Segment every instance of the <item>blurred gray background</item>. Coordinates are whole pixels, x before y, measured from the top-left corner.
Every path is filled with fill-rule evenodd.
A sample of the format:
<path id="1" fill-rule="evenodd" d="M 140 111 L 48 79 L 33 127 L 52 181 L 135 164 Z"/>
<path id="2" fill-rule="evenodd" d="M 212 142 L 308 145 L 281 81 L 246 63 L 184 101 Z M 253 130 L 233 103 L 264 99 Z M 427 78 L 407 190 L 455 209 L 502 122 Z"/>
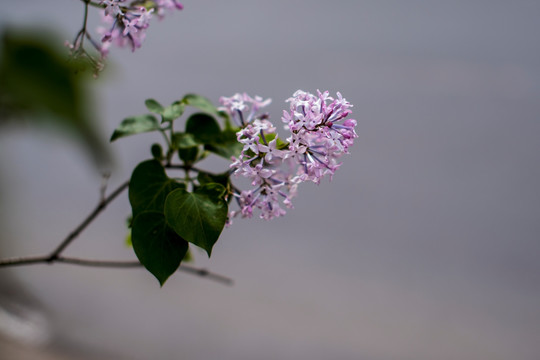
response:
<path id="1" fill-rule="evenodd" d="M 59 264 L 0 269 L 0 359 L 207 359 L 528 360 L 540 359 L 540 117 L 540 2 L 536 1 L 197 1 L 184 0 L 185 9 L 151 24 L 144 46 L 137 51 L 112 49 L 106 72 L 94 84 L 96 110 L 105 140 L 124 117 L 145 113 L 144 99 L 153 97 L 166 105 L 189 92 L 201 93 L 217 104 L 219 97 L 244 92 L 274 99 L 268 110 L 277 124 L 287 99 L 296 89 L 339 91 L 353 104 L 359 138 L 331 183 L 303 186 L 288 216 L 269 222 L 257 219 L 239 220 L 222 234 L 209 261 L 202 253 L 195 253 L 196 265 L 235 279 L 232 287 L 178 272 L 161 288 L 152 275 L 141 269 L 98 269 Z M 17 128 L 0 133 L 2 195 L 0 257 L 43 254 L 51 250 L 92 209 L 98 199 L 100 176 L 82 149 L 73 142 L 36 129 Z M 72 39 L 81 25 L 83 5 L 77 0 L 34 1 L 3 0 L 0 25 L 51 26 L 66 39 Z M 135 259 L 132 250 L 124 247 L 125 219 L 130 210 L 125 193 L 66 251 L 66 255 L 103 259 Z M 110 144 L 115 160 L 110 189 L 124 181 L 138 162 L 149 157 L 150 144 L 161 139 L 155 134 L 145 134 Z M 225 160 L 211 160 L 204 166 L 217 171 L 228 167 Z M 22 325 L 9 316 L 14 313 L 24 314 Z M 90 22 L 97 25 L 99 16 L 93 11 Z"/>

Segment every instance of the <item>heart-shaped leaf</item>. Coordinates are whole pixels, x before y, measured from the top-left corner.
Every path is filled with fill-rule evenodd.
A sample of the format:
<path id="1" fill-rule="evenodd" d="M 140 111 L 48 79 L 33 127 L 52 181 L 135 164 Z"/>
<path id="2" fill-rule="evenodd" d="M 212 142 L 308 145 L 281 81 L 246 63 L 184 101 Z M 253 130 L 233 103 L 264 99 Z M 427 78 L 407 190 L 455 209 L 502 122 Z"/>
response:
<path id="1" fill-rule="evenodd" d="M 164 167 L 156 160 L 147 160 L 137 165 L 132 174 L 129 186 L 129 199 L 132 207 L 133 217 L 144 211 L 155 211 L 163 213 L 165 200 L 168 194 L 172 191 L 179 188 L 184 189 L 185 185 L 170 178 L 166 175 Z"/>
<path id="2" fill-rule="evenodd" d="M 204 97 L 196 94 L 186 94 L 182 100 L 184 104 L 195 107 L 209 114 L 223 118 L 225 122 L 225 128 L 228 129 L 232 128 L 230 121 L 229 115 L 225 111 L 219 110 L 211 103 L 211 101 Z"/>
<path id="3" fill-rule="evenodd" d="M 224 197 L 226 190 L 222 185 L 215 183 L 207 183 L 190 193 L 183 189 L 178 189 L 171 192 L 167 197 L 165 204 L 165 216 L 168 223 L 176 232 L 180 236 L 186 240 L 206 250 L 210 257 L 212 248 L 222 231 L 227 218 L 228 211 L 228 207 Z"/>
<path id="4" fill-rule="evenodd" d="M 142 212 L 133 220 L 132 237 L 132 242 L 135 253 L 137 257 L 147 270 L 151 272 L 158 280 L 162 286 L 169 277 L 172 274 L 177 270 L 181 262 L 188 250 L 188 243 L 167 225 L 164 215 L 158 212 Z"/>
<path id="5" fill-rule="evenodd" d="M 202 113 L 196 113 L 189 117 L 186 123 L 186 133 L 192 134 L 196 140 L 202 143 L 210 143 L 215 141 L 219 138 L 221 134 L 221 130 L 218 123 L 212 116 Z"/>

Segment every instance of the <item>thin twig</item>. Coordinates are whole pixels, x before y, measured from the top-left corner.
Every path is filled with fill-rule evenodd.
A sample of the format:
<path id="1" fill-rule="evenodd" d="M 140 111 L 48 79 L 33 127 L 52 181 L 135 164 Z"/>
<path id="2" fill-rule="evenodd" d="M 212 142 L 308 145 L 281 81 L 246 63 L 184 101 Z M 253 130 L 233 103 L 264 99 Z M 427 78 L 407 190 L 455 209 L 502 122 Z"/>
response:
<path id="1" fill-rule="evenodd" d="M 86 259 L 69 257 L 59 256 L 55 261 L 69 264 L 85 266 L 94 267 L 104 267 L 119 268 L 140 267 L 141 263 L 138 261 L 120 261 L 102 260 Z"/>
<path id="2" fill-rule="evenodd" d="M 205 269 L 204 269 L 193 267 L 189 265 L 181 265 L 178 270 L 196 275 L 203 277 L 206 277 L 215 281 L 220 282 L 227 285 L 233 285 L 233 281 L 232 279 L 219 274 L 213 273 L 210 272 Z"/>
<path id="3" fill-rule="evenodd" d="M 15 266 L 28 265 L 35 264 L 51 262 L 49 260 L 49 256 L 28 256 L 26 257 L 16 257 L 4 259 L 0 260 L 0 267 Z"/>
<path id="4" fill-rule="evenodd" d="M 88 9 L 89 1 L 85 0 L 85 8 L 83 20 L 83 25 L 81 30 L 82 34 L 80 45 L 81 48 L 83 48 L 84 40 L 84 36 L 87 32 L 87 27 L 88 13 Z"/>
<path id="5" fill-rule="evenodd" d="M 48 261 L 51 262 L 58 258 L 60 254 L 81 232 L 93 221 L 95 217 L 103 211 L 109 203 L 113 200 L 122 192 L 128 187 L 130 181 L 126 181 L 121 185 L 107 197 L 101 200 L 95 208 L 83 221 L 79 226 L 72 231 L 48 257 Z"/>
<path id="6" fill-rule="evenodd" d="M 84 266 L 93 267 L 122 268 L 142 267 L 142 264 L 138 261 L 122 261 L 100 260 L 58 256 L 52 260 L 47 256 L 31 256 L 27 257 L 19 257 L 0 260 L 0 267 L 40 264 L 51 264 L 55 262 Z M 205 269 L 182 264 L 177 270 L 180 271 L 207 278 L 227 285 L 233 285 L 233 280 L 225 276 L 213 273 Z"/>

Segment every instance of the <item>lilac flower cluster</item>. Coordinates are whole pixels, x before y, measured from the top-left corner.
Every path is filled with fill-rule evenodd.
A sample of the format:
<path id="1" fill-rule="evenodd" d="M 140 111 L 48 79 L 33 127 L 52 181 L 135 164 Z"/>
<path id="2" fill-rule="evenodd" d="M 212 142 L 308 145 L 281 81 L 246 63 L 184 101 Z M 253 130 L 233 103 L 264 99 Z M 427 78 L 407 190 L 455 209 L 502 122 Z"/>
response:
<path id="1" fill-rule="evenodd" d="M 325 175 L 332 176 L 341 164 L 337 162 L 341 155 L 349 153 L 349 148 L 357 136 L 355 131 L 356 121 L 349 118 L 351 105 L 338 91 L 337 98 L 330 97 L 328 91 L 323 92 L 317 91 L 317 95 L 298 90 L 286 102 L 290 102 L 290 109 L 283 112 L 282 120 L 288 135 L 285 142 L 278 137 L 277 130 L 270 121 L 267 113 L 260 113 L 261 109 L 270 103 L 270 99 L 264 100 L 259 97 L 252 98 L 246 94 L 236 94 L 230 98 L 220 97 L 221 109 L 226 111 L 240 129 L 237 133 L 237 139 L 244 147 L 238 158 L 232 157 L 231 171 L 237 176 L 243 176 L 251 181 L 251 189 L 242 191 L 235 188 L 234 195 L 241 210 L 229 212 L 229 222 L 236 216 L 251 218 L 255 209 L 259 209 L 261 218 L 270 219 L 284 215 L 286 211 L 282 208 L 282 204 L 287 208 L 292 208 L 291 200 L 297 193 L 298 184 L 309 180 L 318 184 Z"/>
<path id="2" fill-rule="evenodd" d="M 129 5 L 126 0 L 102 0 L 98 3 L 104 7 L 103 18 L 103 22 L 108 26 L 105 28 L 101 27 L 97 30 L 102 36 L 101 40 L 102 44 L 99 48 L 100 53 L 104 58 L 107 54 L 112 43 L 120 47 L 130 46 L 133 51 L 141 46 L 146 34 L 146 30 L 149 26 L 150 19 L 156 14 L 161 19 L 165 15 L 165 11 L 171 9 L 183 10 L 183 5 L 175 0 L 132 1 Z"/>

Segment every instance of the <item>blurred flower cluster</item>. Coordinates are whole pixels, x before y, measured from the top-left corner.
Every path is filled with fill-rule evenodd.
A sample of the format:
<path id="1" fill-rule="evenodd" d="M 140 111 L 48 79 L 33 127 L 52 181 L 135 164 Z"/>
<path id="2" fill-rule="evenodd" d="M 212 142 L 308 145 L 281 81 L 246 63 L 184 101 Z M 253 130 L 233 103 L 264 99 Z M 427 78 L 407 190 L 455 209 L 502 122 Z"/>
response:
<path id="1" fill-rule="evenodd" d="M 143 41 L 146 36 L 146 31 L 150 24 L 150 20 L 156 15 L 160 20 L 164 17 L 167 10 L 171 10 L 175 9 L 182 10 L 184 6 L 176 0 L 138 0 L 129 2 L 125 0 L 83 0 L 85 7 L 84 23 L 82 28 L 77 34 L 73 42 L 66 41 L 65 45 L 70 48 L 72 56 L 85 58 L 91 62 L 97 74 L 104 67 L 103 60 L 108 54 L 111 45 L 115 45 L 119 47 L 130 47 L 132 52 L 141 47 Z M 95 40 L 90 34 L 87 29 L 88 10 L 90 6 L 101 9 L 102 21 L 103 25 L 97 28 L 97 32 L 100 36 L 100 40 Z M 87 39 L 91 44 L 99 53 L 99 58 L 96 58 L 84 48 L 84 43 Z"/>
<path id="2" fill-rule="evenodd" d="M 254 209 L 259 209 L 261 218 L 268 219 L 281 216 L 287 212 L 281 207 L 292 208 L 291 200 L 297 193 L 297 188 L 300 183 L 310 181 L 319 184 L 322 178 L 327 175 L 331 178 L 341 164 L 337 160 L 344 154 L 349 153 L 349 148 L 357 136 L 355 132 L 356 121 L 349 118 L 351 105 L 338 91 L 337 98 L 330 97 L 328 91 L 323 92 L 317 91 L 317 96 L 299 89 L 286 101 L 290 103 L 290 109 L 284 111 L 282 118 L 287 136 L 284 142 L 278 135 L 276 127 L 270 122 L 268 114 L 259 111 L 270 103 L 270 99 L 264 100 L 258 96 L 253 98 L 246 94 L 236 94 L 230 98 L 221 97 L 222 110 L 226 111 L 240 129 L 237 133 L 237 140 L 243 144 L 243 149 L 238 158 L 233 157 L 233 162 L 230 166 L 233 174 L 244 177 L 250 180 L 252 188 L 248 190 L 235 190 L 234 195 L 241 210 L 229 212 L 229 221 L 239 214 L 243 217 L 252 218 Z"/>
<path id="3" fill-rule="evenodd" d="M 99 49 L 102 56 L 107 56 L 111 43 L 121 47 L 129 46 L 134 51 L 141 46 L 146 34 L 146 30 L 153 15 L 155 14 L 161 19 L 165 15 L 165 11 L 171 9 L 183 9 L 182 4 L 175 0 L 134 1 L 129 4 L 124 0 L 102 0 L 99 4 L 105 6 L 103 13 L 103 22 L 108 26 L 98 28 L 98 31 L 102 36 L 101 40 L 102 44 Z"/>

